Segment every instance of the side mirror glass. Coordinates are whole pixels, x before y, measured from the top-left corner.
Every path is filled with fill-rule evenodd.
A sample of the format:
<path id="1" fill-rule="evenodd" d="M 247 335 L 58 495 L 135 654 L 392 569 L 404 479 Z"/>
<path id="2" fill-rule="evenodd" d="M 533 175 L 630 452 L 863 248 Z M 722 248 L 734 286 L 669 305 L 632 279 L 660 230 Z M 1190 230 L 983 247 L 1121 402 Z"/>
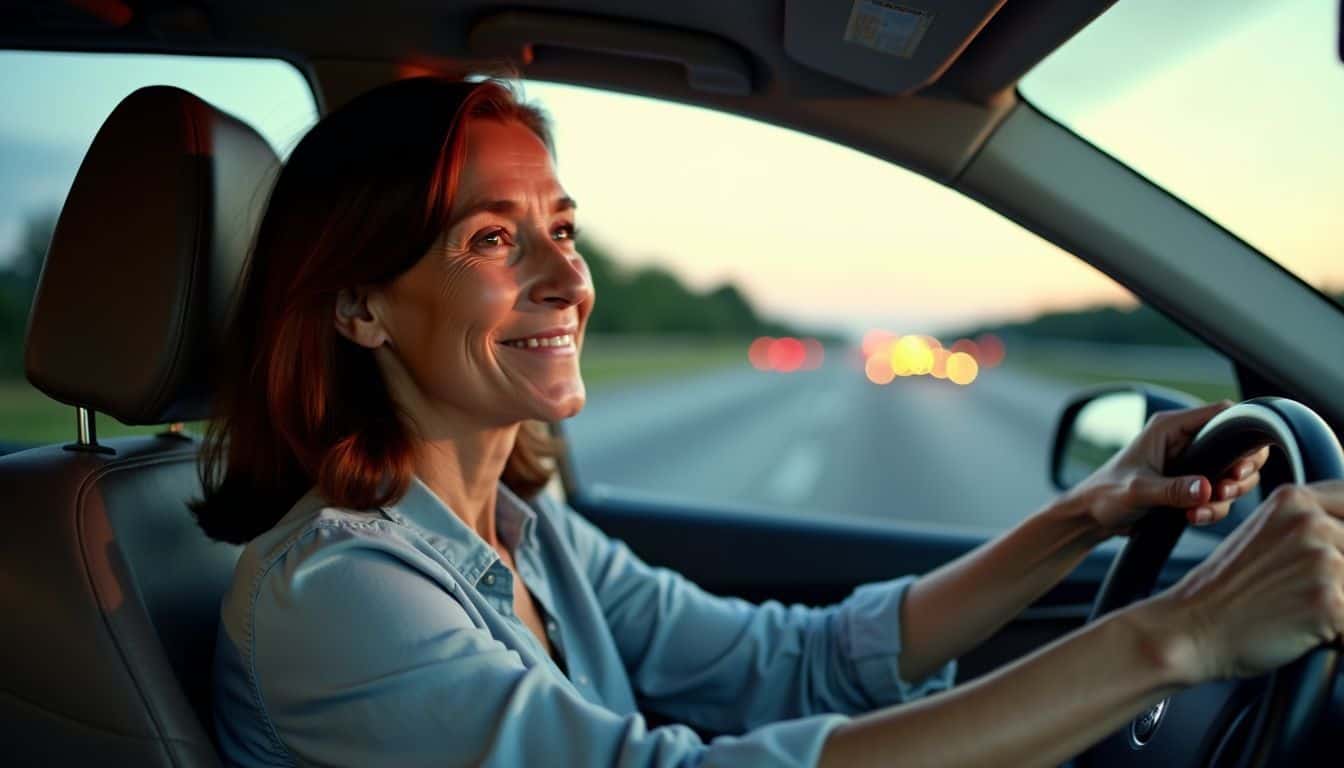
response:
<path id="1" fill-rule="evenodd" d="M 1056 484 L 1064 488 L 1073 487 L 1086 478 L 1122 449 L 1139 434 L 1145 423 L 1146 402 L 1142 395 L 1133 391 L 1118 391 L 1104 394 L 1084 403 L 1076 413 L 1074 420 L 1064 439 L 1055 470 Z"/>
<path id="2" fill-rule="evenodd" d="M 1200 404 L 1197 399 L 1180 392 L 1142 385 L 1114 385 L 1083 393 L 1068 404 L 1060 418 L 1052 451 L 1051 476 L 1057 488 L 1064 490 L 1077 485 L 1137 437 L 1151 416 L 1160 411 L 1191 407 Z"/>

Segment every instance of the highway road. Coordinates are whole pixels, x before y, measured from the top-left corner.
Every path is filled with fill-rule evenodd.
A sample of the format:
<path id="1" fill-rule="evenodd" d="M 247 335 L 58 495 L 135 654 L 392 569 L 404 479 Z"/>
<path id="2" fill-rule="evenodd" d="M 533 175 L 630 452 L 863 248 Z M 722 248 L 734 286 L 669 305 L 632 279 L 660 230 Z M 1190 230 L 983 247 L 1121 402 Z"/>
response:
<path id="1" fill-rule="evenodd" d="M 1074 387 L 1004 368 L 988 370 L 966 388 L 927 377 L 897 379 L 885 387 L 871 383 L 854 367 L 837 360 L 815 371 L 783 374 L 736 367 L 685 378 L 593 392 L 584 411 L 564 425 L 580 483 L 598 493 L 627 493 L 784 514 L 890 519 L 994 531 L 1006 529 L 1046 502 L 1054 492 L 1047 479 L 1048 452 L 1056 419 Z"/>
<path id="2" fill-rule="evenodd" d="M 873 385 L 845 355 L 831 354 L 820 370 L 790 373 L 760 372 L 744 364 L 693 376 L 594 391 L 582 413 L 564 425 L 579 482 L 590 492 L 651 497 L 775 514 L 890 520 L 989 531 L 1003 531 L 1049 501 L 1056 492 L 1048 480 L 1049 449 L 1059 414 L 1077 386 L 1006 366 L 985 371 L 967 387 L 928 377 L 899 378 L 887 386 Z M 1225 359 L 1206 351 L 1109 346 L 1066 350 L 1069 359 L 1122 378 L 1167 375 L 1193 381 L 1230 382 L 1233 374 Z"/>

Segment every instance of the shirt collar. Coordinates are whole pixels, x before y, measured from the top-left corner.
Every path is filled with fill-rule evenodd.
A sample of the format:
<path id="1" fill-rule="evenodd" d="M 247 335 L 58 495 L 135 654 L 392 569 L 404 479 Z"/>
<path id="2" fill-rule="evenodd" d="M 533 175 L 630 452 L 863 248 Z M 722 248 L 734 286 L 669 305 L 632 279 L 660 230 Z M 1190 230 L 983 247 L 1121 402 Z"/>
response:
<path id="1" fill-rule="evenodd" d="M 445 503 L 414 474 L 406 492 L 395 504 L 381 508 L 385 515 L 394 521 L 419 529 L 448 562 L 474 585 L 499 558 L 497 553 L 471 528 L 461 521 Z M 519 548 L 536 546 L 536 513 L 502 483 L 497 486 L 496 507 L 496 523 L 502 543 L 517 555 Z"/>

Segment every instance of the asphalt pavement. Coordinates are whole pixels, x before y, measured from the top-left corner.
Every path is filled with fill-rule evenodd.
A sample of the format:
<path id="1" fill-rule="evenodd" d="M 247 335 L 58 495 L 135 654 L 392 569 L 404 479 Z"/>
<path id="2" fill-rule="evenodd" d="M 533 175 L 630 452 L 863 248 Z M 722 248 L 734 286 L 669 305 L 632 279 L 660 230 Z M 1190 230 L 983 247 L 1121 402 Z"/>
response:
<path id="1" fill-rule="evenodd" d="M 816 371 L 787 373 L 763 372 L 742 366 L 689 377 L 593 392 L 583 412 L 564 425 L 580 483 L 599 493 L 623 493 L 783 514 L 894 520 L 995 531 L 1004 530 L 1047 502 L 1054 492 L 1047 478 L 1048 453 L 1057 417 L 1074 387 L 1003 368 L 988 370 L 967 387 L 928 377 L 900 378 L 883 387 L 869 382 L 858 368 L 837 359 Z"/>

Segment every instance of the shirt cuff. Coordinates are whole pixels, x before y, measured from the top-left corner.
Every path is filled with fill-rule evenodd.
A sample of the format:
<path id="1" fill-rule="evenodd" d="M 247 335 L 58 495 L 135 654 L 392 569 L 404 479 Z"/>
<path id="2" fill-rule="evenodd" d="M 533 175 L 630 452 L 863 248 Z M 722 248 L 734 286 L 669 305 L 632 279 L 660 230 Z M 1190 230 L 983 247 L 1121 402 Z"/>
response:
<path id="1" fill-rule="evenodd" d="M 901 632 L 901 608 L 907 591 L 917 577 L 907 576 L 895 580 L 862 586 L 839 605 L 836 626 L 839 650 L 848 660 L 860 688 L 879 706 L 911 700 L 952 687 L 956 672 L 956 661 L 952 660 L 922 680 L 910 682 L 900 674 Z"/>

